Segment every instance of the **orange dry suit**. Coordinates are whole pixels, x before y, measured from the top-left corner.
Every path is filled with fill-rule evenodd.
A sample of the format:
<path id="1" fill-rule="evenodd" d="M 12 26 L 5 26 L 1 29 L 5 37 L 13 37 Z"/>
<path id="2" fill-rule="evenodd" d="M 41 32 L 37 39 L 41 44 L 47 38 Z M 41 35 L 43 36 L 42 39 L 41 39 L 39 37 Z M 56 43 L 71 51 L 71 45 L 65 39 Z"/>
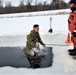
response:
<path id="1" fill-rule="evenodd" d="M 71 33 L 71 39 L 74 45 L 75 50 L 76 48 L 76 12 L 71 12 L 68 19 L 68 29 Z"/>
<path id="2" fill-rule="evenodd" d="M 76 13 L 71 12 L 69 17 L 68 20 L 68 29 L 71 33 L 75 31 L 76 29 Z"/>

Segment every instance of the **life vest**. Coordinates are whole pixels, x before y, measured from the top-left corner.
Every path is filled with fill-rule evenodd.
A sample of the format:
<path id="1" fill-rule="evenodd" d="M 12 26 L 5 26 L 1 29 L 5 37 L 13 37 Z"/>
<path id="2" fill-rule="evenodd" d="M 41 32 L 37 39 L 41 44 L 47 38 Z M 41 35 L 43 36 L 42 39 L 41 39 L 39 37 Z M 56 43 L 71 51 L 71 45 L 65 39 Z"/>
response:
<path id="1" fill-rule="evenodd" d="M 73 30 L 76 30 L 76 11 L 75 13 L 71 12 L 68 19 L 68 29 L 71 33 L 75 31 Z"/>

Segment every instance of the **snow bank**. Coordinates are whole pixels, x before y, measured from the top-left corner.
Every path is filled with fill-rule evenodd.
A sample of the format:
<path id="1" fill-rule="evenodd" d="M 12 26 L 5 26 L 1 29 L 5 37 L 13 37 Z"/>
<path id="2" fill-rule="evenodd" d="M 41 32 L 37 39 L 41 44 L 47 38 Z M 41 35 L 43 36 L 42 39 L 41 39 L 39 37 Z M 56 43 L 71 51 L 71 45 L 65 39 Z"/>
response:
<path id="1" fill-rule="evenodd" d="M 60 31 L 58 32 L 62 31 L 65 32 L 63 31 L 67 31 L 68 27 L 67 29 L 67 24 L 68 14 L 66 15 L 55 15 L 57 13 L 64 12 L 70 12 L 70 10 L 68 9 L 64 9 L 62 10 L 45 11 L 35 12 L 28 13 L 24 13 L 10 14 L 6 14 L 0 15 L 0 36 L 11 35 L 24 35 L 28 34 L 30 30 L 32 30 L 33 25 L 35 24 L 39 24 L 40 26 L 40 33 L 43 34 L 47 34 L 49 29 L 50 29 L 50 17 L 52 17 L 52 27 L 54 30 L 55 31 Z M 53 12 L 54 15 L 42 16 L 41 15 L 50 14 L 48 13 L 52 14 Z M 31 17 L 25 17 L 29 15 L 34 15 L 33 17 L 29 16 Z M 36 15 L 40 15 L 40 16 L 38 16 Z"/>
<path id="2" fill-rule="evenodd" d="M 39 16 L 43 16 L 54 15 L 65 14 L 69 14 L 70 13 L 70 9 L 62 9 L 64 10 L 60 9 L 62 10 L 57 10 L 45 11 L 32 12 L 24 13 L 18 13 L 10 14 L 6 14 L 0 15 L 0 19 L 7 18 L 15 18 L 26 17 L 30 17 Z"/>
<path id="3" fill-rule="evenodd" d="M 43 34 L 47 34 L 49 29 L 50 29 L 50 17 L 52 17 L 52 27 L 54 31 L 55 32 L 59 31 L 59 32 L 63 31 L 61 32 L 67 32 L 68 30 L 68 29 L 67 25 L 68 27 L 67 23 L 68 15 L 55 15 L 51 16 L 46 16 L 34 17 L 30 17 L 16 18 L 8 18 L 0 19 L 0 36 L 7 35 L 27 35 L 30 31 L 31 30 L 33 29 L 33 25 L 35 24 L 39 24 L 40 26 L 40 33 Z"/>

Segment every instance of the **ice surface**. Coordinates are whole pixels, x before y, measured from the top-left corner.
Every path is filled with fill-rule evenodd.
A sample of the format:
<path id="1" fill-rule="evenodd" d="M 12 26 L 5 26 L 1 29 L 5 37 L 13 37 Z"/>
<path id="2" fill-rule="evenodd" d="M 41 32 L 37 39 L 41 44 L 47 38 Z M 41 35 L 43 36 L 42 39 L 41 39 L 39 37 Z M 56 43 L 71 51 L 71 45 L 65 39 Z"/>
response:
<path id="1" fill-rule="evenodd" d="M 25 46 L 26 44 L 26 40 L 27 42 L 26 37 L 27 35 L 30 31 L 31 30 L 33 25 L 35 24 L 39 24 L 40 26 L 40 32 L 42 40 L 46 43 L 44 44 L 55 44 L 66 45 L 65 42 L 68 31 L 68 27 L 67 23 L 68 15 L 50 15 L 48 16 L 37 16 L 31 17 L 15 18 L 8 18 L 0 19 L 0 36 L 1 34 L 0 41 L 0 46 Z M 39 74 L 61 74 L 59 75 L 64 74 L 76 74 L 76 60 L 73 60 L 71 56 L 68 55 L 68 49 L 73 47 L 71 46 L 73 45 L 69 46 L 61 46 L 50 45 L 46 45 L 46 47 L 50 47 L 52 46 L 53 48 L 54 59 L 53 60 L 53 66 L 49 68 L 41 69 L 34 69 L 36 70 L 32 69 L 20 68 L 18 69 L 14 68 L 7 66 L 9 67 L 4 67 L 0 68 L 0 74 L 31 74 L 29 75 L 34 74 L 34 75 Z M 49 27 L 50 29 L 50 19 L 48 18 L 52 17 L 52 27 L 54 31 L 52 34 L 48 33 Z M 9 16 L 14 15 L 12 14 L 8 14 L 10 15 L 0 15 L 3 16 Z M 52 11 L 54 13 L 59 12 L 64 10 L 62 10 L 58 11 Z M 41 12 L 36 12 L 38 13 L 31 13 L 34 14 L 41 14 Z M 51 12 L 49 11 L 44 12 L 46 13 Z M 8 35 L 15 35 L 13 36 L 6 36 Z M 30 13 L 26 13 L 27 16 Z M 65 10 L 66 11 L 68 12 L 70 10 Z M 22 16 L 24 14 L 23 12 Z M 13 14 L 15 15 L 17 15 L 17 14 Z"/>
<path id="2" fill-rule="evenodd" d="M 17 69 L 12 67 L 7 66 L 9 67 L 4 67 L 0 68 L 0 74 L 75 74 L 76 73 L 75 70 L 76 70 L 75 67 L 75 59 L 74 61 L 70 55 L 69 57 L 67 50 L 70 48 L 72 48 L 72 46 L 59 46 L 50 45 L 46 45 L 46 47 L 53 47 L 53 52 L 54 56 L 53 63 L 52 67 L 43 69 L 35 69 L 37 70 L 22 68 Z M 65 44 L 66 34 L 62 33 L 51 33 L 53 34 L 49 34 L 41 35 L 42 40 L 47 44 L 64 44 L 67 45 Z M 9 41 L 7 43 L 7 41 L 2 39 L 1 41 L 5 41 L 1 44 L 0 45 L 0 46 L 4 47 L 5 46 L 9 46 L 14 47 L 15 46 L 17 47 L 22 46 L 20 47 L 25 46 L 25 42 L 23 41 L 26 41 L 26 37 L 20 36 L 21 37 L 17 36 L 17 40 L 16 37 L 14 37 L 13 35 L 12 40 L 11 42 L 11 37 L 8 36 L 9 39 L 5 38 Z M 22 39 L 18 40 L 18 37 Z"/>
<path id="3" fill-rule="evenodd" d="M 39 24 L 40 26 L 40 33 L 43 34 L 47 34 L 49 29 L 50 29 L 50 17 L 52 17 L 52 22 L 51 20 L 52 24 L 51 22 L 53 30 L 55 31 L 59 31 L 59 32 L 63 31 L 67 31 L 68 30 L 67 25 L 68 14 L 66 15 L 56 15 L 42 16 L 27 17 L 16 17 L 14 16 L 20 15 L 26 16 L 24 15 L 32 14 L 30 15 L 34 14 L 34 15 L 38 13 L 38 14 L 55 13 L 65 11 L 65 12 L 69 12 L 69 9 L 65 9 L 67 10 L 61 10 L 51 11 L 39 12 L 25 13 L 12 14 L 0 15 L 0 17 L 3 16 L 9 16 L 7 17 L 13 16 L 15 17 L 14 18 L 4 18 L 2 19 L 0 18 L 0 34 L 1 36 L 6 35 L 25 35 L 29 33 L 29 32 L 32 28 L 34 24 Z"/>

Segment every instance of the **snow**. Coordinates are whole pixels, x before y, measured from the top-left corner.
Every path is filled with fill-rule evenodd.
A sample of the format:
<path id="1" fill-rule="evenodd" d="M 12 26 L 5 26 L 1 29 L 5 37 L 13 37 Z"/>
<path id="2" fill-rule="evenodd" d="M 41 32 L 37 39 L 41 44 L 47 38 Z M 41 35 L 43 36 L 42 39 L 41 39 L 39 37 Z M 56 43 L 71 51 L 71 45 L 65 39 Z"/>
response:
<path id="1" fill-rule="evenodd" d="M 45 17 L 35 17 L 33 18 L 32 16 L 31 18 L 14 18 L 14 19 L 5 19 L 7 21 L 3 22 L 4 20 L 0 20 L 1 23 L 1 25 L 0 25 L 1 27 L 0 27 L 0 32 L 1 34 L 16 34 L 17 35 L 17 34 L 27 34 L 31 30 L 34 24 L 39 24 L 40 25 L 40 32 L 42 32 L 42 30 L 46 32 L 47 31 L 48 32 L 49 29 L 50 29 L 50 19 L 49 19 L 51 17 L 54 19 L 52 20 L 52 26 L 54 30 L 58 30 L 58 31 L 66 31 L 67 29 L 65 29 L 65 26 L 66 26 L 66 28 L 67 28 L 67 24 L 66 24 L 67 18 L 65 19 L 65 17 L 67 17 L 68 15 L 64 15 L 64 17 L 63 17 L 63 15 L 61 15 L 59 16 L 57 15 L 57 16 L 45 16 Z M 64 18 L 64 20 L 61 20 L 62 18 Z M 62 26 L 62 23 L 64 23 L 64 25 Z M 8 25 L 5 27 L 5 25 Z M 4 24 L 4 23 L 6 23 Z M 6 30 L 6 32 L 5 31 Z M 3 31 L 1 32 L 1 31 Z M 58 18 L 59 18 L 59 19 Z M 58 19 L 58 20 L 57 19 Z M 64 29 L 65 29 L 65 30 Z M 8 32 L 9 31 L 9 32 Z"/>
<path id="2" fill-rule="evenodd" d="M 2 67 L 2 68 L 0 68 L 0 74 L 71 74 L 72 73 L 73 74 L 74 73 L 74 74 L 76 73 L 75 71 L 76 69 L 73 68 L 75 66 L 72 61 L 76 61 L 72 59 L 72 57 L 69 56 L 67 50 L 73 46 L 52 46 L 52 45 L 49 45 L 50 46 L 46 45 L 46 46 L 48 46 L 48 47 L 51 46 L 51 47 L 53 47 L 53 54 L 54 54 L 53 64 L 52 67 L 49 67 L 49 68 L 43 68 L 43 69 L 35 69 L 34 71 L 33 69 L 19 68 L 17 69 L 17 68 L 10 67 L 8 66 L 8 67 Z M 45 35 L 41 35 L 42 40 L 47 44 L 53 43 L 53 44 L 65 44 L 65 38 L 66 38 L 66 34 L 63 33 L 61 34 L 61 33 L 45 34 Z M 15 46 L 20 46 L 20 45 L 22 46 L 23 45 L 23 46 L 25 46 L 24 41 L 26 41 L 26 39 L 25 39 L 26 37 L 23 37 L 23 36 L 21 37 L 20 41 L 15 38 L 18 38 L 19 36 L 18 37 L 14 37 L 12 36 L 13 38 L 12 39 L 13 41 L 10 41 L 11 40 L 11 37 L 8 36 L 9 39 L 9 41 L 7 42 L 7 44 L 6 43 L 3 44 L 8 45 L 8 46 L 11 45 L 11 46 L 14 46 L 15 45 Z M 58 39 L 61 39 L 61 40 L 58 40 Z M 21 40 L 24 40 L 24 41 L 21 41 Z M 10 41 L 10 44 L 9 44 L 9 41 Z M 69 64 L 68 62 L 70 62 Z M 8 40 L 7 38 L 6 39 Z M 20 42 L 22 42 L 20 43 Z M 21 44 L 22 43 L 22 45 Z M 71 59 L 69 60 L 69 59 Z M 45 37 L 45 38 L 44 37 Z M 15 39 L 15 40 L 14 39 Z M 48 40 L 47 40 L 48 39 Z M 2 40 L 3 41 L 3 40 Z M 5 41 L 6 42 L 6 41 Z M 12 44 L 11 44 L 12 43 Z M 1 45 L 1 44 L 0 44 Z M 73 65 L 72 64 L 73 64 Z M 70 67 L 71 66 L 71 67 Z"/>
<path id="3" fill-rule="evenodd" d="M 6 18 L 0 19 L 0 47 L 3 46 L 1 47 L 8 46 L 21 46 L 19 47 L 25 46 L 27 40 L 26 39 L 27 35 L 30 31 L 31 30 L 33 25 L 35 24 L 39 24 L 40 26 L 40 32 L 42 40 L 47 44 L 56 44 L 65 45 L 67 46 L 60 46 L 50 45 L 46 45 L 48 48 L 49 46 L 53 47 L 53 52 L 54 56 L 53 63 L 52 67 L 40 69 L 34 69 L 20 68 L 16 69 L 18 68 L 8 67 L 10 66 L 5 67 L 1 67 L 0 69 L 0 73 L 1 75 L 4 74 L 28 74 L 32 75 L 32 74 L 34 75 L 39 74 L 43 75 L 41 74 L 61 74 L 59 75 L 63 74 L 67 74 L 65 75 L 72 74 L 76 74 L 76 67 L 75 69 L 76 64 L 76 60 L 75 60 L 70 56 L 68 54 L 68 49 L 72 48 L 72 44 L 68 46 L 65 42 L 67 36 L 68 30 L 67 20 L 69 15 L 68 14 L 66 15 L 52 15 L 40 16 L 36 16 L 36 13 L 31 13 L 34 14 L 35 14 L 35 16 L 29 17 L 22 17 L 18 18 L 20 17 L 15 18 L 17 17 L 11 18 Z M 54 31 L 53 33 L 48 33 L 48 31 L 50 28 L 50 17 L 52 17 L 52 27 Z M 54 13 L 59 12 L 64 10 L 58 10 L 56 11 L 46 11 L 43 13 L 56 12 Z M 10 14 L 8 15 L 0 15 L 3 16 L 16 16 L 17 14 L 14 15 L 15 14 Z M 42 13 L 40 12 L 36 12 L 40 14 Z M 70 9 L 67 9 L 67 13 L 69 10 Z M 25 13 L 26 15 L 30 13 Z M 23 12 L 22 15 L 24 14 Z M 19 15 L 19 12 L 18 14 Z"/>
<path id="4" fill-rule="evenodd" d="M 55 32 L 57 31 L 61 32 L 62 30 L 62 32 L 66 31 L 67 33 L 68 29 L 67 24 L 68 14 L 62 15 L 50 15 L 40 16 L 36 16 L 38 13 L 38 15 L 45 14 L 54 13 L 65 12 L 69 12 L 69 9 L 65 9 L 67 10 L 59 10 L 47 11 L 43 12 L 45 11 L 39 12 L 26 13 L 10 14 L 0 15 L 0 17 L 4 17 L 5 18 L 0 18 L 0 34 L 1 36 L 6 35 L 24 35 L 29 33 L 29 32 L 32 28 L 34 24 L 39 24 L 40 26 L 40 33 L 42 34 L 46 33 L 44 34 L 48 33 L 48 31 L 50 28 L 50 17 L 52 17 L 52 22 L 51 20 L 52 24 L 52 27 Z M 17 16 L 23 15 L 24 16 L 29 14 L 30 15 L 36 15 L 34 16 L 30 17 L 32 16 L 24 17 L 19 17 Z M 10 17 L 13 16 L 13 18 Z"/>
<path id="5" fill-rule="evenodd" d="M 62 10 L 58 10 L 46 11 L 42 11 L 34 12 L 22 13 L 18 13 L 10 14 L 6 14 L 0 15 L 0 18 L 11 18 L 15 17 L 13 18 L 17 17 L 15 18 L 20 17 L 27 17 L 31 16 L 29 17 L 34 16 L 40 16 L 45 15 L 43 16 L 48 15 L 56 15 L 62 12 L 64 12 L 69 13 L 70 11 L 70 9 L 60 9 Z"/>

